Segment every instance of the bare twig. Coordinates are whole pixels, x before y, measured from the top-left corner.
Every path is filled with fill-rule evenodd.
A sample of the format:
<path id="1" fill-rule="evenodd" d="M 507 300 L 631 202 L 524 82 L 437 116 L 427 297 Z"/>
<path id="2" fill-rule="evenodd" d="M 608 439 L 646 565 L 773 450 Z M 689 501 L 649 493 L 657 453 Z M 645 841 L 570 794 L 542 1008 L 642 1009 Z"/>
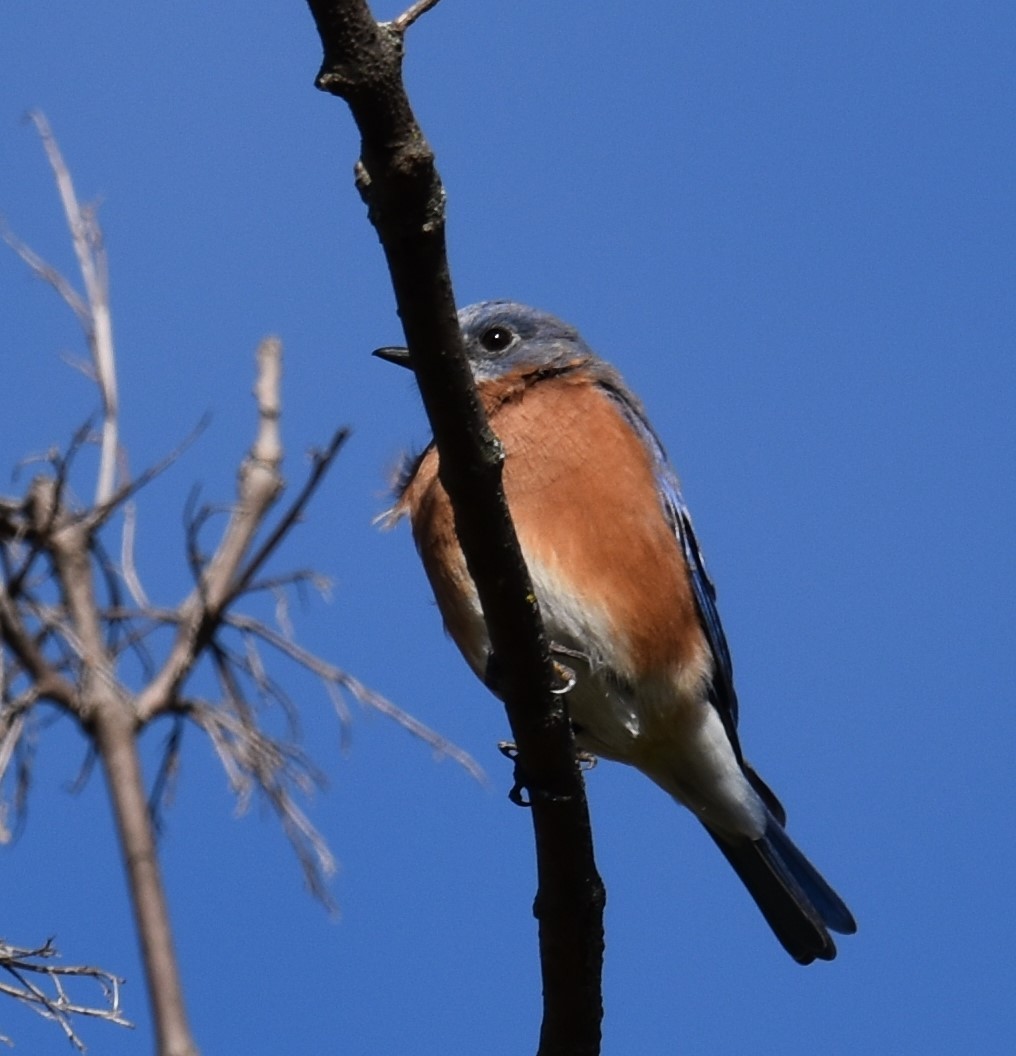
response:
<path id="1" fill-rule="evenodd" d="M 402 35 L 423 15 L 436 6 L 439 0 L 416 0 L 410 7 L 390 23 L 391 27 Z"/>
<path id="2" fill-rule="evenodd" d="M 23 818 L 26 798 L 31 779 L 31 744 L 26 751 L 25 743 L 28 713 L 34 701 L 34 687 L 19 700 L 0 703 L 0 784 L 4 781 L 12 760 L 17 760 L 13 794 L 11 800 L 14 826 Z M 8 843 L 13 837 L 12 829 L 8 822 L 8 804 L 0 798 L 0 843 Z"/>
<path id="3" fill-rule="evenodd" d="M 86 516 L 88 527 L 93 532 L 107 521 L 115 510 L 124 505 L 135 495 L 174 464 L 195 442 L 208 425 L 209 417 L 206 415 L 201 418 L 191 431 L 177 446 L 156 463 L 148 468 L 135 479 L 122 485 L 112 493 L 104 503 L 94 505 Z"/>
<path id="4" fill-rule="evenodd" d="M 245 810 L 254 791 L 259 790 L 275 812 L 301 864 L 309 889 L 330 911 L 336 908 L 326 882 L 335 870 L 334 859 L 323 838 L 293 799 L 289 789 L 295 786 L 305 793 L 322 783 L 323 778 L 305 755 L 293 746 L 268 737 L 253 722 L 229 663 L 220 663 L 220 676 L 232 706 L 232 711 L 201 701 L 191 701 L 185 711 L 209 736 L 238 798 L 240 812 Z"/>
<path id="5" fill-rule="evenodd" d="M 84 285 L 87 308 L 85 319 L 77 310 L 87 337 L 103 407 L 103 420 L 99 475 L 95 495 L 96 505 L 104 504 L 113 493 L 118 455 L 118 399 L 108 282 L 107 260 L 101 230 L 91 209 L 83 208 L 78 201 L 70 174 L 45 116 L 35 110 L 30 116 L 41 138 L 58 186 Z"/>
<path id="6" fill-rule="evenodd" d="M 149 813 L 156 831 L 161 834 L 162 822 L 162 811 L 172 798 L 176 779 L 179 773 L 184 724 L 183 716 L 175 716 L 170 731 L 165 741 L 165 745 L 149 798 Z"/>
<path id="7" fill-rule="evenodd" d="M 24 948 L 11 945 L 0 938 L 0 970 L 14 980 L 13 984 L 0 981 L 0 992 L 16 999 L 44 1018 L 57 1023 L 73 1046 L 83 1053 L 86 1047 L 72 1025 L 72 1016 L 96 1018 L 128 1027 L 133 1025 L 125 1018 L 120 1006 L 120 987 L 123 981 L 111 973 L 97 967 L 55 964 L 54 959 L 58 954 L 51 940 L 37 948 Z M 84 1003 L 70 998 L 64 980 L 88 978 L 100 988 L 101 1004 Z M 9 1038 L 0 1034 L 0 1041 L 11 1043 Z M 44 987 L 47 983 L 50 988 L 49 993 Z"/>
<path id="8" fill-rule="evenodd" d="M 227 621 L 230 625 L 250 631 L 321 679 L 325 684 L 347 692 L 357 701 L 383 714 L 426 743 L 438 756 L 451 759 L 463 767 L 473 778 L 482 783 L 488 782 L 484 770 L 470 755 L 381 695 L 371 690 L 349 674 L 321 659 L 259 621 L 239 614 L 230 614 Z M 336 705 L 339 716 L 343 719 L 343 711 Z"/>
<path id="9" fill-rule="evenodd" d="M 141 607 L 147 607 L 149 603 L 148 598 L 138 574 L 134 558 L 137 513 L 135 502 L 129 502 L 124 505 L 124 524 L 122 536 L 121 557 L 121 566 L 125 583 L 135 603 Z"/>
<path id="10" fill-rule="evenodd" d="M 350 431 L 344 428 L 337 430 L 326 448 L 322 451 L 312 453 L 312 468 L 307 480 L 283 517 L 237 578 L 234 588 L 234 595 L 244 592 L 248 589 L 253 578 L 292 527 L 300 518 L 305 508 L 344 444 L 348 438 Z"/>
<path id="11" fill-rule="evenodd" d="M 486 773 L 471 755 L 382 695 L 375 692 L 347 672 L 304 648 L 287 633 L 275 630 L 264 622 L 248 615 L 229 611 L 223 615 L 223 626 L 257 638 L 319 679 L 325 687 L 343 727 L 347 727 L 351 716 L 342 693 L 347 693 L 360 704 L 379 712 L 428 745 L 438 758 L 447 758 L 461 766 L 474 779 L 485 785 L 489 783 Z M 104 619 L 135 623 L 134 638 L 149 634 L 159 626 L 180 626 L 184 619 L 179 610 L 149 606 L 143 610 L 111 609 L 104 612 Z M 247 673 L 256 680 L 261 677 L 260 687 L 276 700 L 281 700 L 275 681 L 250 669 Z M 245 664 L 253 669 L 252 662 L 235 658 L 234 666 Z M 227 659 L 232 655 L 219 643 L 216 647 Z M 135 644 L 133 640 L 123 642 L 123 648 Z M 265 670 L 260 658 L 256 662 L 257 668 Z M 290 577 L 279 577 L 284 582 Z"/>
<path id="12" fill-rule="evenodd" d="M 85 302 L 67 279 L 58 271 L 44 260 L 14 234 L 5 223 L 0 222 L 0 236 L 21 258 L 37 278 L 52 286 L 73 311 L 83 328 L 87 328 L 90 324 L 88 308 Z"/>

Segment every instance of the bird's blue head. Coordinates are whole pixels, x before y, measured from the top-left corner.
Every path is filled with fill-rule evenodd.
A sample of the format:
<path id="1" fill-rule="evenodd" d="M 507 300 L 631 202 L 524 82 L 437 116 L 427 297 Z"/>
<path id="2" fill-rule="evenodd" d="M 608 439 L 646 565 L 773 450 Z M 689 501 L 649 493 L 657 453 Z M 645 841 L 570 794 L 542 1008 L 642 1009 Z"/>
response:
<path id="1" fill-rule="evenodd" d="M 477 382 L 492 380 L 515 372 L 555 368 L 592 360 L 594 356 L 575 328 L 547 313 L 512 301 L 499 300 L 479 302 L 459 311 L 459 322 L 466 354 Z"/>
<path id="2" fill-rule="evenodd" d="M 506 299 L 480 302 L 463 308 L 458 315 L 466 355 L 476 382 L 491 381 L 516 372 L 558 368 L 581 363 L 597 362 L 597 358 L 574 328 L 548 313 Z M 381 358 L 406 366 L 410 366 L 406 349 L 384 348 L 374 352 Z"/>
<path id="3" fill-rule="evenodd" d="M 577 368 L 584 370 L 616 405 L 627 420 L 649 446 L 665 486 L 677 490 L 677 482 L 668 466 L 663 446 L 649 422 L 641 402 L 627 387 L 619 373 L 590 349 L 576 329 L 551 314 L 509 300 L 488 300 L 460 309 L 458 317 L 465 353 L 475 381 L 480 384 L 518 374 L 542 377 Z M 405 367 L 412 368 L 408 350 L 402 346 L 376 349 L 373 355 Z"/>

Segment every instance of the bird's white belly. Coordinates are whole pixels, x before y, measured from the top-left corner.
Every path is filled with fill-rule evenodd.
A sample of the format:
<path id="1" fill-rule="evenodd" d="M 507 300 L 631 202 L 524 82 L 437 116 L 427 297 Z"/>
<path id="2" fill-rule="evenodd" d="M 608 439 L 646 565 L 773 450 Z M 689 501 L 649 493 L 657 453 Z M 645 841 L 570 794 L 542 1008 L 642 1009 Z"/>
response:
<path id="1" fill-rule="evenodd" d="M 567 704 L 579 748 L 595 755 L 634 766 L 712 827 L 758 838 L 765 829 L 765 810 L 742 770 L 719 716 L 707 697 L 708 659 L 698 668 L 641 679 L 632 669 L 624 636 L 616 632 L 605 614 L 577 601 L 544 566 L 530 562 L 530 571 L 555 661 L 575 673 L 575 685 L 567 692 Z M 474 593 L 470 610 L 472 648 L 466 654 L 472 668 L 483 680 L 491 648 L 479 604 Z"/>

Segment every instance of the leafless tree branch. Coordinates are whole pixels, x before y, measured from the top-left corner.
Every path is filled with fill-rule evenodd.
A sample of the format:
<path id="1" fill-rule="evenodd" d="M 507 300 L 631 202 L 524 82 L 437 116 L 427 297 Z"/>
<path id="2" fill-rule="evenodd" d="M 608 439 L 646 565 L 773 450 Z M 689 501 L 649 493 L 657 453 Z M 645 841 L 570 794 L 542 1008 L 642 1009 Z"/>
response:
<path id="1" fill-rule="evenodd" d="M 311 893 L 332 911 L 336 907 L 326 884 L 335 869 L 334 859 L 323 838 L 294 800 L 290 788 L 296 788 L 305 793 L 323 784 L 323 777 L 304 753 L 292 745 L 266 735 L 257 725 L 253 711 L 244 699 L 234 668 L 224 657 L 218 665 L 229 708 L 194 699 L 184 705 L 185 713 L 209 736 L 238 799 L 238 810 L 244 812 L 255 792 L 260 792 L 276 814 L 299 860 Z"/>
<path id="2" fill-rule="evenodd" d="M 53 961 L 59 955 L 51 940 L 36 949 L 12 946 L 0 938 L 0 972 L 14 983 L 4 982 L 0 975 L 0 993 L 12 997 L 41 1016 L 58 1024 L 67 1038 L 78 1051 L 85 1052 L 85 1045 L 74 1030 L 72 1017 L 81 1016 L 100 1019 L 128 1027 L 133 1026 L 124 1016 L 120 1006 L 120 988 L 122 980 L 101 968 L 58 964 Z M 102 1003 L 94 1004 L 72 999 L 66 988 L 66 981 L 80 978 L 92 980 L 99 988 Z M 11 1039 L 0 1033 L 0 1040 L 11 1045 Z"/>
<path id="3" fill-rule="evenodd" d="M 34 115 L 61 193 L 86 292 L 83 299 L 21 244 L 14 245 L 39 274 L 54 282 L 78 315 L 88 339 L 104 411 L 99 480 L 92 506 L 76 509 L 66 487 L 74 456 L 91 429 L 78 430 L 66 454 L 50 456 L 51 472 L 36 474 L 24 499 L 0 502 L 0 632 L 0 687 L 0 779 L 20 756 L 13 804 L 19 807 L 30 770 L 24 765 L 27 716 L 36 702 L 48 699 L 75 717 L 94 745 L 109 785 L 141 945 L 160 1056 L 196 1056 L 196 1048 L 190 1034 L 138 753 L 137 734 L 150 716 L 140 711 L 138 698 L 121 680 L 117 664 L 124 647 L 142 648 L 144 633 L 107 615 L 123 608 L 118 576 L 98 534 L 110 515 L 164 466 L 157 466 L 134 483 L 115 488 L 117 458 L 116 387 L 106 268 L 101 232 L 94 212 L 79 207 L 69 174 L 44 117 Z M 184 612 L 185 642 L 180 635 L 162 674 L 171 671 L 174 693 L 213 639 L 228 601 L 236 597 L 233 581 L 282 485 L 280 470 L 282 451 L 279 433 L 281 345 L 273 339 L 261 343 L 257 386 L 259 425 L 251 452 L 241 467 L 239 503 Z M 309 766 L 297 769 L 298 750 L 273 742 L 275 770 L 259 763 L 251 769 L 279 810 L 303 858 L 319 839 L 290 799 L 289 785 L 306 789 Z M 145 597 L 129 560 L 125 577 L 135 598 Z M 42 554 L 49 560 L 50 572 L 34 578 L 33 567 Z M 164 791 L 168 771 L 165 766 L 158 777 L 159 795 Z M 171 743 L 168 759 L 170 767 L 176 759 Z M 59 1010 L 59 1001 L 42 1007 Z"/>
<path id="4" fill-rule="evenodd" d="M 325 685 L 348 693 L 358 702 L 383 714 L 426 743 L 439 756 L 451 759 L 463 767 L 469 774 L 482 783 L 486 783 L 486 776 L 483 770 L 470 755 L 381 695 L 371 690 L 352 676 L 318 657 L 259 621 L 240 614 L 231 614 L 226 621 L 232 626 L 248 630 L 301 666 L 316 675 Z M 340 718 L 345 716 L 337 704 Z"/>
<path id="5" fill-rule="evenodd" d="M 321 783 L 321 775 L 294 742 L 267 734 L 261 724 L 266 705 L 280 705 L 289 721 L 288 735 L 296 736 L 296 709 L 263 657 L 279 654 L 319 678 L 335 706 L 345 732 L 348 696 L 388 716 L 478 777 L 481 771 L 467 755 L 354 678 L 296 644 L 288 627 L 285 590 L 313 580 L 309 571 L 266 576 L 265 566 L 300 519 L 342 447 L 347 431 L 339 429 L 324 450 L 315 454 L 307 479 L 273 525 L 268 518 L 283 490 L 281 433 L 281 343 L 273 337 L 260 343 L 255 393 L 258 415 L 253 443 L 239 470 L 236 498 L 217 544 L 205 555 L 199 537 L 211 513 L 200 509 L 187 518 L 186 550 L 195 585 L 179 607 L 160 611 L 150 604 L 134 559 L 135 495 L 179 455 L 179 450 L 131 482 L 118 435 L 118 401 L 106 255 L 96 211 L 79 203 L 68 169 L 44 116 L 33 116 L 59 189 L 84 286 L 84 295 L 4 227 L 0 232 L 36 275 L 50 283 L 71 307 L 85 332 L 102 407 L 99 471 L 91 504 L 77 503 L 70 485 L 76 454 L 93 439 L 91 422 L 77 431 L 65 453 L 50 452 L 22 497 L 0 497 L 0 786 L 19 815 L 28 787 L 39 703 L 49 703 L 78 722 L 90 745 L 81 781 L 98 761 L 109 786 L 140 943 L 160 1056 L 197 1056 L 187 1019 L 157 855 L 155 820 L 178 769 L 184 718 L 208 734 L 242 806 L 260 792 L 277 815 L 316 895 L 328 904 L 327 878 L 335 862 L 297 800 Z M 76 973 L 113 981 L 95 968 L 48 973 L 57 996 L 38 996 L 15 957 L 9 969 L 42 1010 L 68 1030 L 66 1016 L 93 1013 L 68 998 L 59 979 Z M 174 722 L 149 800 L 146 796 L 137 742 L 141 730 L 164 714 Z M 456 466 L 452 455 L 449 479 L 485 481 L 487 513 L 499 471 L 496 441 L 484 433 L 485 462 Z M 437 346 L 428 337 L 434 301 L 425 282 L 408 314 L 412 347 L 432 356 Z M 274 591 L 281 632 L 233 610 L 239 599 L 262 589 Z M 533 672 L 541 661 L 538 639 L 494 632 L 495 649 L 509 660 L 520 644 Z M 187 683 L 203 663 L 216 674 L 222 698 L 213 702 L 184 692 Z M 385 32 L 388 61 L 403 33 L 434 1 L 419 0 Z M 118 566 L 102 536 L 119 510 L 125 511 Z M 450 287 L 445 281 L 442 333 L 459 344 Z M 433 405 L 442 383 L 435 373 L 424 384 Z M 422 205 L 414 175 L 402 187 L 414 193 L 413 209 Z M 140 688 L 134 688 L 125 668 L 145 674 Z M 6 833 L 5 801 L 0 796 L 0 837 Z M 479 423 L 474 395 L 466 429 Z M 47 956 L 48 947 L 26 952 L 11 948 L 15 955 Z M 460 357 L 456 369 L 459 386 L 469 378 Z M 443 255 L 443 232 L 423 263 L 429 267 L 436 246 Z M 119 991 L 114 986 L 111 1006 L 119 1023 Z M 440 444 L 455 442 L 445 424 Z M 511 532 L 501 497 L 502 527 Z M 384 203 L 399 189 L 389 181 Z M 384 177 L 381 164 L 363 172 Z M 536 769 L 533 788 L 545 787 Z"/>

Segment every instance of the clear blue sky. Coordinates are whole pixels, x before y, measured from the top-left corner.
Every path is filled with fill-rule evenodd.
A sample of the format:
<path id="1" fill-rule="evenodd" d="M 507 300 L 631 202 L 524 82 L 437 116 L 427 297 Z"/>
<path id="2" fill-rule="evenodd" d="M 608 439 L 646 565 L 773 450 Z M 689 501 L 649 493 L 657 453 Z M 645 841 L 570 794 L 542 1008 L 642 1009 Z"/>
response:
<path id="1" fill-rule="evenodd" d="M 604 763 L 588 779 L 599 863 L 608 889 L 605 1053 L 1004 1054 L 1014 1050 L 1013 542 L 1016 13 L 1009 2 L 876 3 L 464 4 L 447 0 L 411 32 L 405 72 L 448 190 L 450 255 L 459 303 L 508 295 L 570 319 L 643 397 L 680 473 L 715 580 L 735 660 L 746 752 L 788 805 L 792 833 L 853 906 L 861 929 L 833 964 L 799 968 L 780 949 L 728 867 L 693 821 L 638 775 Z M 194 1028 L 204 1054 L 533 1052 L 539 1011 L 529 817 L 506 801 L 510 770 L 494 748 L 507 723 L 445 638 L 407 533 L 373 528 L 398 451 L 428 435 L 411 380 L 367 355 L 400 336 L 382 257 L 350 178 L 359 140 L 344 106 L 312 89 L 320 49 L 304 4 L 138 6 L 37 0 L 0 11 L 0 209 L 23 239 L 70 272 L 72 259 L 40 144 L 19 118 L 31 106 L 47 112 L 85 198 L 100 198 L 109 249 L 126 446 L 135 472 L 157 460 L 211 410 L 207 434 L 142 500 L 139 564 L 152 598 L 169 604 L 186 589 L 179 510 L 194 480 L 209 499 L 226 501 L 252 426 L 252 350 L 267 331 L 284 337 L 288 477 L 301 480 L 306 450 L 346 422 L 356 433 L 277 568 L 313 565 L 335 579 L 334 597 L 294 613 L 300 638 L 472 752 L 491 776 L 486 790 L 384 719 L 356 710 L 347 754 L 326 697 L 310 680 L 294 679 L 309 748 L 331 782 L 310 808 L 340 860 L 335 923 L 311 900 L 275 823 L 256 809 L 237 821 L 221 769 L 194 734 L 161 846 Z M 28 821 L 19 842 L 0 851 L 0 935 L 26 945 L 53 933 L 69 961 L 94 960 L 130 978 L 124 998 L 140 1032 L 85 1024 L 92 1053 L 115 1056 L 149 1050 L 145 996 L 101 779 L 70 796 L 83 742 L 67 721 L 42 734 Z M 65 441 L 96 403 L 89 384 L 60 360 L 83 349 L 70 313 L 7 252 L 0 253 L 1 493 L 20 457 Z M 0 1003 L 0 1027 L 28 1054 L 68 1051 L 55 1029 Z"/>

